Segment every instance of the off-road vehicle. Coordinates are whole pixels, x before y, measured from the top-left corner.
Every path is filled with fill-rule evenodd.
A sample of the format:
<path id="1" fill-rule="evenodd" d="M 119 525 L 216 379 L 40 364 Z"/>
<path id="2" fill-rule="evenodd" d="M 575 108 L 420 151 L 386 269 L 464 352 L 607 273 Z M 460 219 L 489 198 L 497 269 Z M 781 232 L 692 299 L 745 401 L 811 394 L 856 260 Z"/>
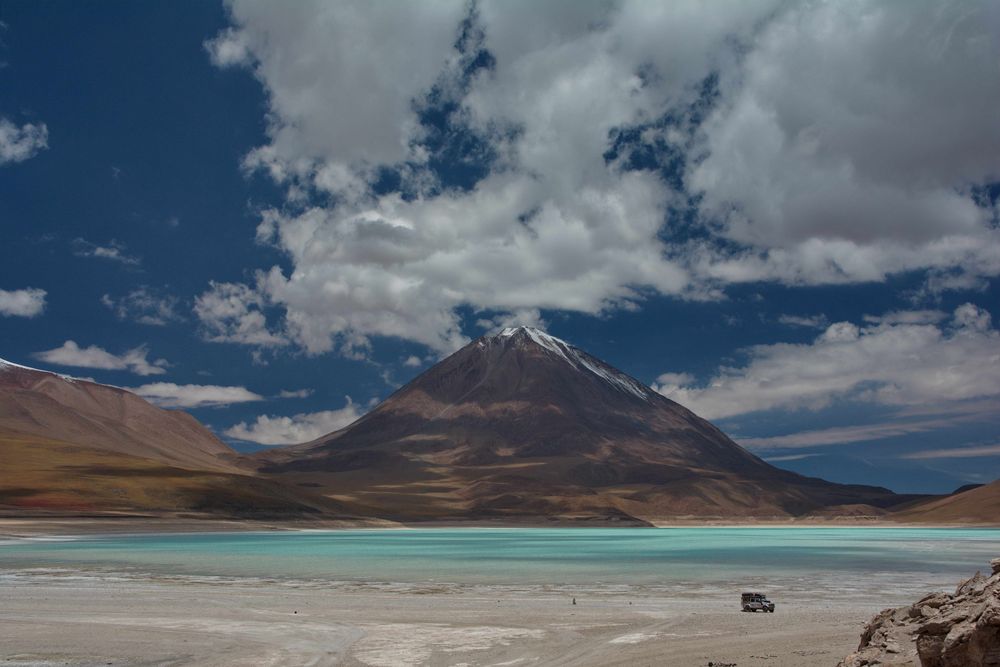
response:
<path id="1" fill-rule="evenodd" d="M 753 612 L 760 611 L 773 613 L 775 608 L 774 603 L 767 599 L 765 594 L 757 592 L 747 592 L 742 594 L 741 599 L 741 607 L 744 612 Z"/>

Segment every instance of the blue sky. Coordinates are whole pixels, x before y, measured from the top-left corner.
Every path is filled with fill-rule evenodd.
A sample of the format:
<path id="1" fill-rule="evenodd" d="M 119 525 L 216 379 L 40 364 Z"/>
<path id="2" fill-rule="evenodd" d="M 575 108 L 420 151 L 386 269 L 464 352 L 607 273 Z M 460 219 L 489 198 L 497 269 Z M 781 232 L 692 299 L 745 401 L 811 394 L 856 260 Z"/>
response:
<path id="1" fill-rule="evenodd" d="M 943 490 L 1000 476 L 999 196 L 1000 192 L 1000 44 L 988 27 L 999 18 L 989 3 L 741 3 L 740 7 L 678 3 L 266 3 L 237 0 L 226 5 L 204 2 L 0 3 L 0 357 L 131 388 L 164 405 L 186 408 L 239 448 L 305 440 L 342 426 L 462 343 L 505 324 L 535 324 L 603 358 L 712 420 L 755 452 L 788 467 L 845 481 L 879 482 L 901 491 Z"/>

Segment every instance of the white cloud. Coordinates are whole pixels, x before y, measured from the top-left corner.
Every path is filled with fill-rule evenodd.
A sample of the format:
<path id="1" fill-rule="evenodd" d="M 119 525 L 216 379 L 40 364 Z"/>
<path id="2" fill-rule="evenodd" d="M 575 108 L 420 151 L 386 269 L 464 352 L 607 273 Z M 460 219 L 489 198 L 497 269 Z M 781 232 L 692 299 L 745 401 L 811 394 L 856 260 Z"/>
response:
<path id="1" fill-rule="evenodd" d="M 265 297 L 260 291 L 243 284 L 211 282 L 209 290 L 195 299 L 194 311 L 204 326 L 203 334 L 206 339 L 213 342 L 231 342 L 264 347 L 279 347 L 287 344 L 285 337 L 269 330 L 265 316 L 261 310 L 265 305 Z"/>
<path id="2" fill-rule="evenodd" d="M 48 148 L 48 129 L 44 123 L 34 124 L 25 124 L 19 127 L 6 118 L 0 118 L 0 165 L 22 162 L 34 156 L 40 151 Z"/>
<path id="3" fill-rule="evenodd" d="M 124 370 L 143 376 L 164 374 L 169 363 L 164 359 L 148 360 L 148 349 L 144 346 L 136 347 L 117 356 L 95 345 L 83 348 L 73 341 L 68 339 L 62 346 L 35 354 L 34 357 L 46 362 L 65 366 L 111 370 Z"/>
<path id="4" fill-rule="evenodd" d="M 860 425 L 805 431 L 779 436 L 748 438 L 738 438 L 738 442 L 743 446 L 756 451 L 786 448 L 797 448 L 866 442 L 909 435 L 943 430 L 963 422 L 979 421 L 986 415 L 995 414 L 991 412 L 964 413 L 934 419 Z M 780 460 L 775 457 L 767 460 Z"/>
<path id="5" fill-rule="evenodd" d="M 791 454 L 793 455 L 770 456 L 766 457 L 765 460 L 772 463 L 788 461 L 802 460 L 816 456 L 816 454 Z"/>
<path id="6" fill-rule="evenodd" d="M 113 239 L 105 246 L 98 245 L 81 238 L 76 238 L 73 242 L 75 248 L 74 253 L 76 256 L 102 259 L 117 262 L 129 266 L 137 266 L 141 264 L 141 258 L 127 254 L 127 250 L 125 245 Z"/>
<path id="7" fill-rule="evenodd" d="M 678 385 L 672 373 L 662 377 L 657 390 L 707 418 L 717 418 L 770 409 L 819 409 L 838 399 L 862 400 L 883 405 L 916 408 L 938 405 L 946 401 L 961 401 L 1000 396 L 1000 332 L 991 326 L 990 313 L 969 303 L 957 308 L 948 324 L 890 322 L 860 327 L 846 321 L 832 324 L 810 344 L 779 344 L 755 346 L 748 350 L 749 360 L 745 366 L 723 368 L 704 386 Z"/>
<path id="8" fill-rule="evenodd" d="M 706 156 L 688 174 L 689 187 L 703 194 L 702 213 L 723 221 L 722 235 L 757 250 L 725 267 L 709 268 L 722 280 L 775 280 L 795 284 L 881 280 L 890 273 L 921 268 L 964 267 L 968 273 L 995 275 L 1000 271 L 1000 234 L 988 224 L 997 211 L 978 202 L 972 187 L 1000 179 L 1000 128 L 993 111 L 1000 106 L 1000 86 L 994 85 L 1000 44 L 990 32 L 996 15 L 988 3 L 871 3 L 863 4 L 803 2 L 790 4 L 756 35 L 741 66 L 721 70 L 721 100 L 701 130 L 698 149 Z"/>
<path id="9" fill-rule="evenodd" d="M 116 299 L 109 294 L 104 294 L 101 298 L 101 303 L 114 312 L 119 320 L 132 320 L 142 324 L 157 326 L 163 326 L 170 322 L 183 319 L 177 311 L 179 300 L 176 296 L 158 293 L 154 290 L 146 286 L 141 286 Z"/>
<path id="10" fill-rule="evenodd" d="M 264 397 L 241 386 L 193 385 L 182 385 L 162 382 L 148 384 L 128 389 L 136 394 L 157 405 L 168 408 L 187 408 L 216 407 L 239 403 L 262 401 Z"/>
<path id="11" fill-rule="evenodd" d="M 974 291 L 983 292 L 987 290 L 989 286 L 988 280 L 975 272 L 971 273 L 960 267 L 953 267 L 933 270 L 929 272 L 922 286 L 914 292 L 911 298 L 917 303 L 929 299 L 940 300 L 941 295 L 950 291 Z"/>
<path id="12" fill-rule="evenodd" d="M 245 43 L 271 102 L 271 142 L 248 156 L 248 166 L 266 167 L 277 181 L 291 185 L 295 200 L 311 188 L 332 193 L 338 205 L 308 208 L 300 213 L 265 211 L 257 238 L 278 245 L 295 267 L 289 276 L 274 268 L 260 283 L 268 300 L 285 311 L 284 334 L 309 353 L 363 349 L 370 335 L 400 336 L 445 353 L 466 342 L 455 310 L 464 305 L 520 316 L 548 307 L 594 313 L 631 304 L 647 289 L 676 295 L 688 287 L 686 271 L 665 257 L 669 249 L 658 236 L 670 192 L 652 172 L 623 172 L 604 161 L 611 129 L 648 118 L 670 93 L 689 99 L 688 87 L 709 72 L 714 55 L 743 20 L 764 10 L 742 8 L 705 17 L 692 7 L 660 8 L 649 17 L 638 2 L 618 12 L 581 2 L 543 8 L 534 3 L 484 4 L 480 8 L 488 48 L 498 56 L 496 73 L 478 77 L 466 96 L 454 75 L 463 57 L 453 49 L 466 3 L 412 3 L 385 11 L 370 4 L 331 7 L 320 3 L 298 3 L 280 10 L 263 2 L 232 2 L 236 32 L 225 32 L 218 43 Z M 370 193 L 371 165 L 405 163 L 414 182 L 425 183 L 429 173 L 412 173 L 426 157 L 416 144 L 422 134 L 414 110 L 435 84 L 461 99 L 463 122 L 490 140 L 503 165 L 468 192 L 444 191 L 413 199 Z M 647 94 L 636 72 L 648 62 L 653 44 L 669 45 L 656 62 L 664 68 L 656 89 Z M 390 44 L 362 61 L 352 56 L 354 43 Z M 705 38 L 692 55 L 676 45 L 692 43 L 692 30 Z M 518 129 L 511 139 L 502 128 Z"/>
<path id="13" fill-rule="evenodd" d="M 253 284 L 214 283 L 199 313 L 210 339 L 268 347 L 292 343 L 315 355 L 332 350 L 363 356 L 372 336 L 397 336 L 446 353 L 465 342 L 459 309 L 518 319 L 550 309 L 595 314 L 636 305 L 648 294 L 718 299 L 727 284 L 761 280 L 796 285 L 880 281 L 894 273 L 918 269 L 968 276 L 1000 275 L 1000 232 L 990 224 L 999 213 L 975 194 L 975 187 L 1000 178 L 1000 128 L 991 116 L 1000 103 L 1000 88 L 993 85 L 997 55 L 983 4 L 926 5 L 753 2 L 722 6 L 695 2 L 545 3 L 504 1 L 477 3 L 470 30 L 459 40 L 459 26 L 469 7 L 465 2 L 380 4 L 300 2 L 288 6 L 253 0 L 231 0 L 232 24 L 205 46 L 215 64 L 250 68 L 269 96 L 268 141 L 244 157 L 247 170 L 263 169 L 288 191 L 286 202 L 262 213 L 256 239 L 283 250 L 292 268 L 258 272 Z M 494 162 L 470 190 L 441 186 L 417 112 L 433 99 L 453 101 L 450 123 L 484 144 L 472 163 Z M 618 129 L 638 126 L 645 149 L 685 154 L 684 192 L 675 191 L 656 171 L 628 170 L 605 156 Z M 701 195 L 696 237 L 672 232 L 669 210 Z M 703 125 L 685 117 L 710 74 L 718 74 L 718 96 Z M 456 51 L 454 43 L 477 46 L 479 38 L 496 65 L 465 80 L 460 74 L 476 53 Z M 406 192 L 374 193 L 380 165 L 396 170 Z M 666 128 L 656 122 L 669 114 L 683 119 Z M 358 49 L 377 42 L 381 47 L 357 59 Z M 265 307 L 283 318 L 268 326 Z"/>
<path id="14" fill-rule="evenodd" d="M 914 310 L 910 311 L 892 311 L 879 316 L 869 315 L 864 316 L 865 322 L 876 324 L 935 324 L 944 320 L 948 317 L 948 313 L 938 310 Z"/>
<path id="15" fill-rule="evenodd" d="M 0 316 L 8 317 L 12 316 L 33 318 L 41 314 L 45 310 L 47 292 L 39 288 L 27 288 L 18 290 L 6 290 L 0 289 Z"/>
<path id="16" fill-rule="evenodd" d="M 1000 444 L 970 447 L 962 447 L 946 449 L 922 450 L 905 455 L 901 458 L 919 460 L 930 459 L 953 458 L 965 458 L 995 456 L 1000 456 Z"/>
<path id="17" fill-rule="evenodd" d="M 652 386 L 655 390 L 664 395 L 670 397 L 676 392 L 683 391 L 685 386 L 689 385 L 695 381 L 695 377 L 687 373 L 678 373 L 668 372 L 660 375 Z"/>
<path id="18" fill-rule="evenodd" d="M 205 42 L 204 46 L 214 66 L 221 68 L 250 65 L 252 61 L 247 41 L 247 33 L 229 28 L 223 31 L 214 38 Z"/>
<path id="19" fill-rule="evenodd" d="M 273 210 L 264 223 L 273 234 L 264 233 L 292 258 L 296 270 L 286 277 L 276 266 L 259 281 L 269 300 L 284 307 L 286 334 L 309 353 L 327 352 L 334 347 L 336 335 L 348 340 L 374 334 L 412 339 L 445 353 L 467 342 L 460 330 L 456 309 L 464 304 L 514 313 L 537 312 L 537 308 L 563 308 L 596 314 L 616 303 L 639 298 L 632 285 L 655 285 L 664 292 L 679 292 L 686 282 L 682 271 L 662 260 L 663 246 L 654 238 L 663 214 L 661 183 L 651 174 L 634 172 L 620 175 L 612 188 L 580 188 L 560 202 L 548 201 L 547 184 L 529 177 L 497 174 L 468 195 L 411 201 L 394 196 L 383 197 L 375 208 L 355 213 L 313 208 L 298 216 L 285 216 Z M 538 210 L 527 226 L 515 222 L 525 208 Z"/>
<path id="20" fill-rule="evenodd" d="M 326 163 L 351 167 L 401 162 L 411 156 L 410 141 L 417 129 L 411 101 L 432 85 L 451 55 L 458 25 L 466 10 L 464 2 L 374 4 L 360 0 L 331 4 L 317 0 L 278 5 L 254 0 L 230 2 L 229 9 L 236 27 L 224 31 L 207 45 L 213 61 L 220 65 L 253 64 L 255 74 L 269 92 L 269 144 L 252 157 L 283 175 L 312 173 L 318 177 Z"/>
<path id="21" fill-rule="evenodd" d="M 309 441 L 331 432 L 338 430 L 356 421 L 363 413 L 348 395 L 344 408 L 313 413 L 303 413 L 288 417 L 260 415 L 252 424 L 241 422 L 224 431 L 224 435 L 236 439 L 266 445 L 280 445 L 295 444 Z"/>
<path id="22" fill-rule="evenodd" d="M 422 361 L 418 356 L 411 355 L 404 360 L 403 364 L 408 367 L 418 367 L 422 365 Z"/>
<path id="23" fill-rule="evenodd" d="M 482 318 L 477 320 L 476 325 L 481 328 L 492 331 L 497 331 L 505 328 L 521 326 L 526 326 L 543 329 L 547 328 L 547 323 L 543 318 L 539 309 L 535 308 L 525 308 L 521 309 L 517 309 L 511 312 L 500 313 L 492 318 Z"/>
<path id="24" fill-rule="evenodd" d="M 989 312 L 970 303 L 966 303 L 956 308 L 954 315 L 954 320 L 957 327 L 971 331 L 985 333 L 990 332 L 992 319 Z"/>
<path id="25" fill-rule="evenodd" d="M 314 390 L 306 388 L 305 389 L 295 390 L 281 390 L 278 395 L 279 398 L 306 398 L 310 396 L 314 393 Z"/>
<path id="26" fill-rule="evenodd" d="M 778 319 L 779 323 L 789 326 L 812 328 L 826 328 L 828 321 L 825 315 L 805 316 L 800 316 L 787 314 L 783 314 Z"/>

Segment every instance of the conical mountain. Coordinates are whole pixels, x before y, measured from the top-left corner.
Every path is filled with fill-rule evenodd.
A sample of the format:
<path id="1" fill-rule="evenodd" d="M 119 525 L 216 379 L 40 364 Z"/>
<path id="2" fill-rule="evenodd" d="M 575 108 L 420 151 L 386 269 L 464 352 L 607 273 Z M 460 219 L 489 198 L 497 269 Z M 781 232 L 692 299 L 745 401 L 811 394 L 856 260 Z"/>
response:
<path id="1" fill-rule="evenodd" d="M 382 518 L 459 520 L 560 518 L 651 521 L 683 517 L 788 516 L 827 511 L 830 506 L 893 504 L 895 496 L 882 488 L 837 485 L 777 469 L 743 449 L 712 424 L 599 359 L 536 328 L 518 327 L 480 338 L 429 369 L 349 427 L 306 444 L 261 454 L 262 470 L 360 505 Z"/>

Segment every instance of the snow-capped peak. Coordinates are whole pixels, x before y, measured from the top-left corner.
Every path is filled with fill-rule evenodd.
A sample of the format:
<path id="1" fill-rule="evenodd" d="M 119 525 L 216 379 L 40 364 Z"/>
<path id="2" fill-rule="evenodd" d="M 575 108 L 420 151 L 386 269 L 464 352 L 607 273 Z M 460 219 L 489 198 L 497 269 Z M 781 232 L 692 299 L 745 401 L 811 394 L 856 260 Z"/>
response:
<path id="1" fill-rule="evenodd" d="M 596 375 L 617 389 L 633 395 L 644 400 L 649 400 L 652 390 L 630 377 L 600 362 L 565 341 L 534 327 L 520 326 L 503 328 L 493 339 L 499 340 L 509 338 L 522 334 L 541 347 L 555 354 L 577 369 L 587 371 Z"/>
<path id="2" fill-rule="evenodd" d="M 11 362 L 0 358 L 0 372 L 12 369 L 19 369 L 33 372 L 50 374 L 71 382 L 84 381 L 92 381 L 90 380 L 61 374 L 46 370 L 34 368 Z"/>

